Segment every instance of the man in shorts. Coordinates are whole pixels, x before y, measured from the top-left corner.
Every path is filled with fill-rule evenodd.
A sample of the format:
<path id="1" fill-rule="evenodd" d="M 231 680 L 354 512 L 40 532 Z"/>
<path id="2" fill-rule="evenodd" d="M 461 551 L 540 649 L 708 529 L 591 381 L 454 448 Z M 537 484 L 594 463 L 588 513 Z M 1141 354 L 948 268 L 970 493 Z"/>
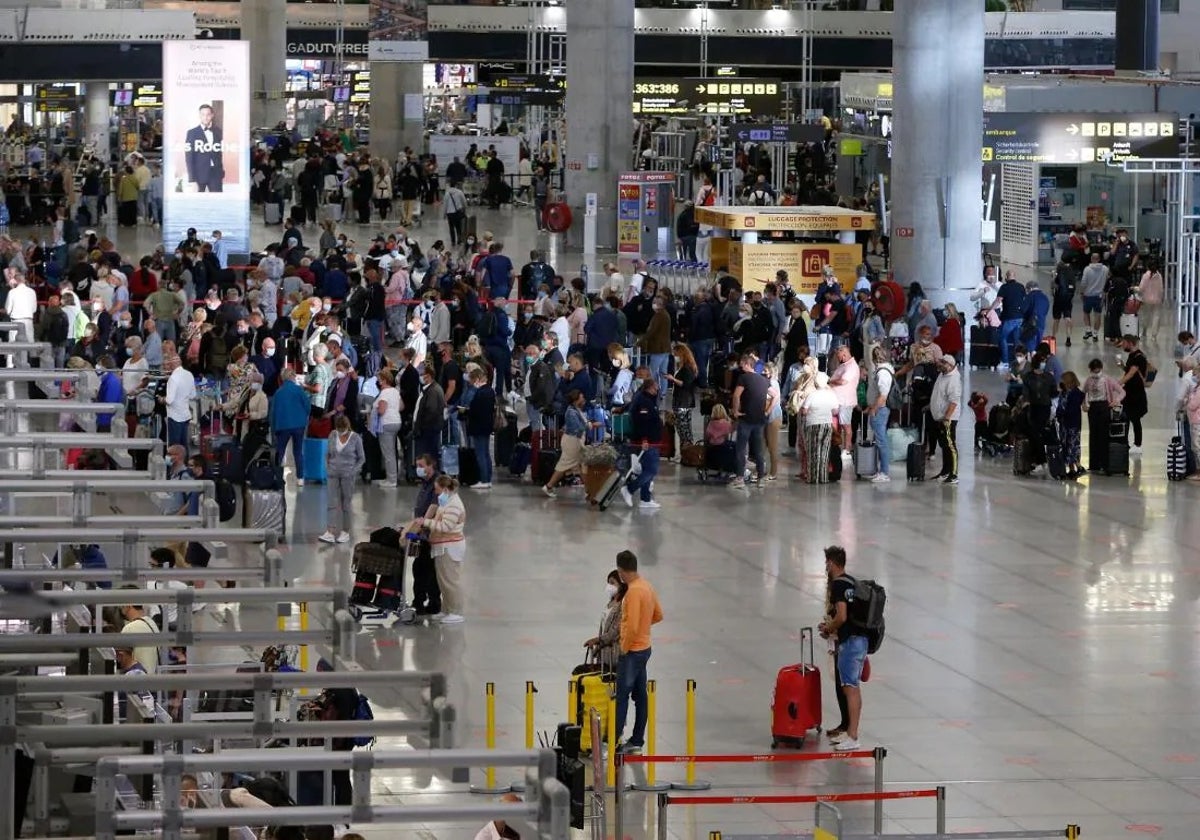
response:
<path id="1" fill-rule="evenodd" d="M 1092 254 L 1090 263 L 1083 271 L 1080 283 L 1080 292 L 1083 303 L 1083 315 L 1085 331 L 1082 340 L 1097 342 L 1103 329 L 1104 293 L 1110 273 L 1108 267 L 1101 262 L 1101 256 L 1098 252 Z"/>
<path id="2" fill-rule="evenodd" d="M 858 738 L 862 707 L 860 683 L 868 649 L 868 639 L 864 631 L 851 625 L 849 616 L 850 606 L 854 599 L 857 581 L 845 573 L 846 559 L 845 549 L 839 546 L 830 546 L 825 549 L 826 568 L 830 589 L 830 615 L 818 626 L 822 638 L 837 638 L 835 678 L 839 689 L 845 694 L 847 727 L 843 733 L 830 733 L 830 741 L 834 751 L 845 752 L 861 750 Z"/>

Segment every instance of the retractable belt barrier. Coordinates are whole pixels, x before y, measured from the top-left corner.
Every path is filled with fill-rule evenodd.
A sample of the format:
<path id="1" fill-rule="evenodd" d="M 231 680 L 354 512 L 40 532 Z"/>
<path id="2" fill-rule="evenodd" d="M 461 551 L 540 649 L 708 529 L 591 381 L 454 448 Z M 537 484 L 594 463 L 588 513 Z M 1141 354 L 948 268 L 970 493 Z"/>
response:
<path id="1" fill-rule="evenodd" d="M 702 806 L 781 805 L 850 802 L 874 802 L 880 807 L 884 801 L 905 800 L 927 798 L 936 800 L 936 832 L 944 835 L 946 823 L 945 798 L 946 789 L 940 786 L 935 788 L 910 790 L 857 792 L 803 795 L 691 796 L 673 796 L 664 793 L 658 795 L 657 822 L 657 840 L 667 840 L 667 814 L 669 806 Z M 878 834 L 883 830 L 878 827 Z"/>
<path id="2" fill-rule="evenodd" d="M 875 800 L 874 829 L 881 833 L 883 825 L 883 798 L 903 798 L 899 796 L 883 797 L 885 748 L 877 747 L 873 749 L 842 752 L 737 754 L 645 755 L 617 754 L 613 763 L 619 780 L 625 765 L 646 765 L 649 769 L 659 764 L 757 764 L 771 763 L 788 764 L 823 762 L 836 762 L 860 759 L 874 760 L 874 789 L 860 801 Z M 748 804 L 746 800 L 762 801 L 761 797 L 730 797 L 714 796 L 672 797 L 660 793 L 660 819 L 665 819 L 665 806 L 672 803 L 714 804 L 727 799 L 737 800 L 734 804 Z M 615 830 L 618 837 L 623 835 L 625 785 L 617 784 L 615 794 L 614 808 Z M 841 794 L 829 794 L 806 799 L 786 795 L 777 804 L 826 801 L 826 796 L 841 796 Z M 678 789 L 690 790 L 685 781 Z M 643 789 L 634 784 L 634 789 Z"/>

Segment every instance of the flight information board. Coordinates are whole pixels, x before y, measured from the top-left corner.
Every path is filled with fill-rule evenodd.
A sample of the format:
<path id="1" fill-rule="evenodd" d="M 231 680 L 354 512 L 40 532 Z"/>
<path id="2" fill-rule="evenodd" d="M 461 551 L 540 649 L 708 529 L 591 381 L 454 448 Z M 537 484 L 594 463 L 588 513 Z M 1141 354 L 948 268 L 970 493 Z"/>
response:
<path id="1" fill-rule="evenodd" d="M 682 78 L 655 77 L 635 79 L 633 94 L 633 112 L 638 115 L 678 115 L 694 113 L 717 116 L 774 116 L 779 113 L 782 103 L 782 89 L 779 79 L 727 78 L 716 79 L 693 77 Z"/>
<path id="2" fill-rule="evenodd" d="M 1177 113 L 1124 114 L 1120 113 L 1024 113 L 986 112 L 983 119 L 982 161 L 995 163 L 1024 162 L 1065 164 L 1103 162 L 1119 163 L 1123 161 L 1153 158 L 1177 158 L 1181 155 Z"/>

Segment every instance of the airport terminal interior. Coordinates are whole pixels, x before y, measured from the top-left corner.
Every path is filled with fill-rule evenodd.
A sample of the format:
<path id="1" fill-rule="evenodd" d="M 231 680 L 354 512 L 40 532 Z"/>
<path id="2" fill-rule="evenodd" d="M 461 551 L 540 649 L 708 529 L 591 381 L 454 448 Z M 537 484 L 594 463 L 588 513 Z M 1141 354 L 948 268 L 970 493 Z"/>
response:
<path id="1" fill-rule="evenodd" d="M 212 66 L 173 90 L 170 77 L 50 85 L 0 68 L 0 113 L 11 125 L 0 151 L 0 259 L 8 281 L 0 343 L 0 839 L 81 837 L 481 840 L 683 840 L 1051 838 L 1195 840 L 1200 834 L 1200 469 L 1200 348 L 1198 91 L 1173 21 L 1200 28 L 1186 5 L 1155 0 L 987 4 L 988 14 L 958 14 L 970 0 L 904 0 L 851 2 L 647 2 L 624 0 L 447 3 L 377 0 L 350 15 L 361 61 L 330 60 L 291 36 L 331 25 L 321 9 L 290 10 L 269 73 L 290 91 L 193 94 L 222 74 L 259 75 L 272 2 L 195 4 L 198 38 L 162 42 L 165 67 L 243 36 L 250 45 L 242 70 Z M 512 361 L 524 382 L 484 411 L 462 407 L 474 442 L 432 436 L 372 401 L 417 350 L 432 376 L 437 299 L 481 313 L 447 344 L 478 400 L 493 399 L 491 368 Z M 222 331 L 195 328 L 144 371 L 153 387 L 109 357 L 143 352 L 140 310 L 120 345 L 95 350 L 91 335 L 117 328 L 132 293 L 98 292 L 100 274 L 150 270 L 157 249 L 169 265 L 217 265 L 211 280 L 232 309 L 195 287 L 193 304 Z M 363 311 L 317 287 L 288 301 L 276 359 L 235 356 L 241 296 L 276 270 L 346 265 L 356 282 L 412 271 L 413 286 L 379 293 Z M 473 243 L 501 243 L 515 270 L 544 258 L 560 308 L 513 288 L 517 330 L 569 336 L 532 346 L 541 361 L 523 364 L 485 293 L 511 280 L 455 244 L 459 217 Z M 773 362 L 784 405 L 799 375 L 811 393 L 775 437 L 769 475 L 709 421 L 726 407 L 746 432 L 760 427 L 743 402 Z M 746 350 L 726 388 L 691 381 L 699 292 L 714 296 L 715 380 Z M 448 166 L 468 134 L 546 168 L 493 166 L 485 150 L 464 194 Z M 582 324 L 605 309 L 601 289 L 613 289 L 631 340 L 594 347 Z M 204 384 L 189 400 L 174 372 L 214 366 L 243 402 L 222 413 Z M 652 682 L 644 738 L 614 713 L 639 673 Z M 888 469 L 859 421 L 874 398 L 894 415 Z M 829 397 L 843 344 L 863 363 L 862 393 Z M 388 174 L 390 214 L 341 181 Z M 38 309 L 66 303 L 72 277 L 79 303 L 57 339 Z M 572 481 L 537 469 L 550 455 L 595 460 Z M 1084 384 L 1097 362 L 1115 381 L 1084 394 L 1056 387 L 1068 371 Z M 547 370 L 558 403 L 533 408 L 535 368 Z M 354 448 L 384 439 L 399 428 L 398 463 Z M 430 577 L 442 583 L 442 609 L 414 611 Z M 199 454 L 211 459 L 192 486 L 170 486 Z M 589 366 L 605 387 L 567 407 Z M 844 548 L 851 592 L 827 563 L 832 546 Z M 778 269 L 797 295 L 773 317 Z M 112 166 L 108 213 L 95 219 L 102 171 Z M 755 37 L 764 55 L 715 71 Z M 445 242 L 437 279 L 417 259 Z M 586 643 L 607 632 L 614 646 L 594 662 Z M 915 394 L 947 415 L 913 420 Z M 845 615 L 842 640 L 825 639 L 824 622 Z M 657 279 L 655 303 L 624 289 Z M 845 458 L 827 439 L 840 410 Z M 480 452 L 496 454 L 491 481 L 478 473 Z M 309 191 L 301 148 L 323 179 Z M 929 305 L 905 311 L 916 283 Z M 851 37 L 860 65 L 838 62 Z"/>

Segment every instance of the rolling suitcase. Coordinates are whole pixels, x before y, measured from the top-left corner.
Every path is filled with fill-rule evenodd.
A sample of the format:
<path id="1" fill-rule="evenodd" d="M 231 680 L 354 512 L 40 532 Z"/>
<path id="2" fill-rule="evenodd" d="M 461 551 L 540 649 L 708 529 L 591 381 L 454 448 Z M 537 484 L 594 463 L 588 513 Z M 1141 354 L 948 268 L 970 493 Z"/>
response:
<path id="1" fill-rule="evenodd" d="M 282 541 L 286 532 L 286 498 L 282 490 L 270 489 L 257 489 L 245 487 L 243 499 L 243 527 L 251 529 L 264 529 L 274 532 Z"/>
<path id="2" fill-rule="evenodd" d="M 281 207 L 275 203 L 266 203 L 264 206 L 264 224 L 269 225 L 276 225 L 282 223 Z"/>
<path id="3" fill-rule="evenodd" d="M 235 483 L 241 483 L 244 479 L 244 471 L 242 463 L 241 443 L 237 436 L 218 434 L 202 438 L 202 453 L 208 463 L 213 477 L 226 479 Z"/>
<path id="4" fill-rule="evenodd" d="M 1065 480 L 1067 476 L 1064 455 L 1056 428 L 1053 423 L 1044 432 L 1044 445 L 1047 467 L 1050 476 L 1057 480 Z"/>
<path id="5" fill-rule="evenodd" d="M 916 441 L 910 443 L 906 451 L 906 477 L 909 482 L 921 482 L 926 480 L 926 461 L 925 448 L 920 430 L 918 430 L 918 436 Z"/>
<path id="6" fill-rule="evenodd" d="M 521 442 L 516 444 L 509 462 L 509 470 L 511 475 L 518 478 L 523 476 L 529 470 L 532 459 L 532 449 L 529 443 Z"/>
<path id="7" fill-rule="evenodd" d="M 362 471 L 362 477 L 365 482 L 380 481 L 386 479 L 386 469 L 382 449 L 379 438 L 374 434 L 368 431 L 362 437 L 365 461 Z"/>
<path id="8" fill-rule="evenodd" d="M 1139 318 L 1137 314 L 1125 313 L 1120 316 L 1119 321 L 1119 329 L 1121 336 L 1128 335 L 1139 336 Z"/>
<path id="9" fill-rule="evenodd" d="M 864 422 L 862 426 L 862 439 L 856 443 L 854 461 L 857 478 L 867 478 L 872 477 L 879 472 L 879 451 L 873 440 L 868 439 L 868 424 Z"/>
<path id="10" fill-rule="evenodd" d="M 518 422 L 515 413 L 505 410 L 504 415 L 505 423 L 504 428 L 497 430 L 494 435 L 494 464 L 500 464 L 511 465 L 516 449 L 518 441 Z"/>
<path id="11" fill-rule="evenodd" d="M 1108 463 L 1106 472 L 1110 475 L 1127 475 L 1129 471 L 1129 447 L 1127 442 L 1128 430 L 1128 422 L 1123 408 L 1114 408 L 1111 414 L 1108 433 L 1109 440 L 1107 448 L 1108 456 Z"/>
<path id="12" fill-rule="evenodd" d="M 1180 481 L 1188 477 L 1188 461 L 1186 451 L 1181 434 L 1172 438 L 1167 447 L 1166 456 L 1167 478 L 1171 481 Z"/>
<path id="13" fill-rule="evenodd" d="M 607 478 L 596 494 L 598 506 L 601 511 L 605 511 L 616 498 L 621 488 L 626 486 L 638 467 L 640 460 L 640 453 L 630 457 L 628 468 L 623 470 L 619 468 L 613 471 Z"/>
<path id="14" fill-rule="evenodd" d="M 359 609 L 351 610 L 356 619 L 362 617 L 363 608 L 399 613 L 406 610 L 403 586 L 407 554 L 417 543 L 401 548 L 372 541 L 356 544 L 353 551 L 352 566 L 355 576 L 348 603 Z M 411 620 L 414 616 L 409 614 L 404 620 Z"/>
<path id="15" fill-rule="evenodd" d="M 573 676 L 574 686 L 574 708 L 569 711 L 570 723 L 581 723 L 591 719 L 590 710 L 594 709 L 599 712 L 601 721 L 601 732 L 607 732 L 609 704 L 609 700 L 615 681 L 614 675 L 598 672 L 591 672 Z M 581 752 L 590 752 L 592 747 L 591 726 L 581 726 L 581 735 L 580 746 Z"/>
<path id="16" fill-rule="evenodd" d="M 973 326 L 970 331 L 970 351 L 968 361 L 970 367 L 993 369 L 999 365 L 1001 360 L 1000 348 L 994 327 Z"/>
<path id="17" fill-rule="evenodd" d="M 304 442 L 304 472 L 303 479 L 307 482 L 327 483 L 327 465 L 326 460 L 328 448 L 328 439 L 305 437 Z"/>
<path id="18" fill-rule="evenodd" d="M 467 446 L 458 447 L 458 478 L 461 485 L 469 487 L 480 482 L 480 469 L 474 448 Z"/>
<path id="19" fill-rule="evenodd" d="M 822 701 L 820 671 L 815 664 L 814 631 L 809 627 L 801 629 L 801 662 L 781 668 L 777 675 L 771 707 L 772 711 L 772 749 L 782 745 L 802 747 L 809 730 L 821 731 Z M 808 641 L 808 659 L 804 662 L 803 655 L 805 637 Z"/>
<path id="20" fill-rule="evenodd" d="M 1025 437 L 1014 438 L 1013 445 L 1013 474 L 1017 476 L 1027 476 L 1031 474 L 1033 469 L 1033 450 L 1032 439 Z"/>

